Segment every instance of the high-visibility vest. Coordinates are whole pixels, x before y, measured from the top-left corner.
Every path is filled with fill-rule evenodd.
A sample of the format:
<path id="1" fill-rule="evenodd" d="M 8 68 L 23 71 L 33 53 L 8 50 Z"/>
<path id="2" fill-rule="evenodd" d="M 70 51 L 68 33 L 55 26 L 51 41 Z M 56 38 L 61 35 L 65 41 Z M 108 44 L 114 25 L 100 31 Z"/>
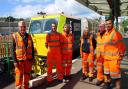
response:
<path id="1" fill-rule="evenodd" d="M 92 40 L 94 39 L 90 36 L 88 40 L 89 40 L 89 46 L 90 52 L 88 53 L 94 53 L 94 49 Z M 81 38 L 80 41 L 81 39 L 80 51 L 81 53 L 83 49 L 83 46 L 82 46 L 84 42 L 85 39 Z"/>
<path id="2" fill-rule="evenodd" d="M 122 56 L 119 54 L 124 54 L 125 50 L 125 45 L 122 38 L 122 35 L 117 31 L 113 28 L 111 31 L 105 33 L 104 46 L 104 58 L 110 60 L 117 60 L 122 59 Z"/>
<path id="3" fill-rule="evenodd" d="M 61 37 L 60 33 L 56 32 L 57 33 L 50 32 L 52 33 L 48 33 L 46 36 L 46 43 L 45 43 L 48 47 L 48 51 L 56 52 L 56 51 L 61 49 Z"/>
<path id="4" fill-rule="evenodd" d="M 27 47 L 26 47 L 20 34 L 18 32 L 14 34 L 13 33 L 13 37 L 15 41 L 16 45 L 15 50 L 16 48 L 15 53 L 16 51 L 16 57 L 17 61 L 27 60 L 28 58 L 28 60 L 31 59 L 32 59 L 32 39 L 30 35 L 28 35 L 28 41 L 27 41 L 28 43 Z"/>
<path id="5" fill-rule="evenodd" d="M 102 55 L 103 57 L 104 47 L 104 36 L 105 32 L 101 38 L 100 31 L 97 35 L 97 40 L 96 38 L 97 42 L 96 51 L 96 56 L 97 58 L 101 56 Z"/>
<path id="6" fill-rule="evenodd" d="M 62 53 L 64 54 L 68 53 L 72 53 L 73 47 L 73 36 L 70 32 L 69 34 L 63 33 L 62 36 L 62 40 L 63 38 L 62 43 Z"/>

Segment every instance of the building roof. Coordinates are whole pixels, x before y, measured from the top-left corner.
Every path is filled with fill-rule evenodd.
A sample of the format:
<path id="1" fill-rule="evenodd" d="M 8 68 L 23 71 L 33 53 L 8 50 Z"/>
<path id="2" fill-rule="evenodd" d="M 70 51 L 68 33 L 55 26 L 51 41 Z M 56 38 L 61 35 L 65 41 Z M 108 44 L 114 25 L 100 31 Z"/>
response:
<path id="1" fill-rule="evenodd" d="M 128 0 L 75 0 L 78 2 L 89 8 L 98 13 L 101 15 L 109 15 L 110 11 L 114 11 L 112 12 L 116 14 L 113 15 L 122 16 L 128 16 Z"/>

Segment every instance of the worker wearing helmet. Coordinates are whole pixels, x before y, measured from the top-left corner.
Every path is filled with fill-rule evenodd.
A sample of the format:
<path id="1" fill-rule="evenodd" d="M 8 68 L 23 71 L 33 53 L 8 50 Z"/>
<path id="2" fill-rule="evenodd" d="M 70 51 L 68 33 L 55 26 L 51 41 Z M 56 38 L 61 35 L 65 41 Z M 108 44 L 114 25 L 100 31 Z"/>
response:
<path id="1" fill-rule="evenodd" d="M 26 23 L 24 21 L 20 21 L 18 24 L 19 28 L 19 32 L 14 33 L 13 36 L 13 45 L 14 59 L 15 73 L 16 75 L 15 82 L 16 80 L 15 84 L 15 88 L 18 89 L 22 89 L 20 88 L 24 87 L 24 89 L 28 89 L 29 88 L 28 85 L 29 87 L 28 83 L 29 85 L 30 74 L 32 67 L 32 63 L 34 59 L 34 51 L 33 44 L 31 36 L 27 33 L 26 32 Z"/>
<path id="2" fill-rule="evenodd" d="M 97 35 L 97 39 L 95 40 L 97 40 L 96 53 L 96 59 L 97 73 L 97 80 L 96 85 L 98 86 L 102 84 L 104 80 L 103 67 L 104 57 L 103 59 L 104 45 L 104 41 L 105 27 L 105 22 L 104 24 L 103 22 L 99 24 L 99 30 Z"/>
<path id="3" fill-rule="evenodd" d="M 63 72 L 64 78 L 65 80 L 69 80 L 71 78 L 70 73 L 71 75 L 72 60 L 73 45 L 73 39 L 74 41 L 73 36 L 70 32 L 70 25 L 69 24 L 65 24 L 64 27 L 64 29 L 62 35 L 62 40 L 63 38 L 62 43 L 62 60 Z"/>
<path id="4" fill-rule="evenodd" d="M 52 26 L 52 28 L 51 32 L 46 35 L 46 41 L 45 45 L 47 49 L 48 47 L 47 60 L 47 78 L 48 84 L 51 84 L 53 81 L 53 76 L 52 69 L 55 64 L 56 67 L 57 74 L 58 82 L 62 82 L 63 77 L 62 70 L 62 60 L 61 55 L 62 57 L 61 52 L 61 38 L 62 38 L 60 33 L 57 32 L 57 25 L 58 24 L 54 23 L 50 26 Z"/>
<path id="5" fill-rule="evenodd" d="M 125 45 L 123 41 L 122 34 L 121 36 L 120 32 L 116 31 L 116 30 L 113 25 L 113 21 L 112 18 L 107 18 L 106 21 L 106 31 L 104 41 L 104 72 L 105 78 L 104 76 L 105 82 L 105 83 L 102 89 L 110 89 L 110 85 L 111 79 L 115 80 L 116 89 L 121 89 L 121 72 L 120 65 L 121 61 L 123 58 L 123 57 L 125 50 Z"/>

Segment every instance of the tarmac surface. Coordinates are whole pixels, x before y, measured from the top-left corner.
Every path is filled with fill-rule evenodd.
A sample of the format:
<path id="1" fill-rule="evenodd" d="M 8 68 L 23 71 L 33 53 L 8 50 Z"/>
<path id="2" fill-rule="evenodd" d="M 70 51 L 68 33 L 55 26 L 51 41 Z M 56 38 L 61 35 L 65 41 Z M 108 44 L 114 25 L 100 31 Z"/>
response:
<path id="1" fill-rule="evenodd" d="M 96 81 L 96 77 L 93 81 L 94 82 L 89 82 L 88 79 L 87 79 L 83 81 L 80 80 L 82 74 L 81 69 L 81 58 L 77 58 L 77 60 L 73 63 L 72 70 L 72 75 L 71 73 L 72 78 L 67 82 L 63 81 L 63 83 L 59 83 L 55 78 L 54 82 L 50 85 L 48 85 L 46 79 L 44 79 L 43 83 L 36 87 L 29 88 L 32 89 L 99 89 L 103 86 L 101 85 L 102 86 L 97 86 L 95 85 Z M 3 74 L 3 75 L 0 76 L 0 89 L 14 89 L 14 75 L 12 76 Z M 128 58 L 124 58 L 121 65 L 122 73 L 122 88 L 120 89 L 128 89 L 128 73 L 126 76 L 125 72 L 128 72 Z M 110 89 L 114 89 L 113 87 Z"/>

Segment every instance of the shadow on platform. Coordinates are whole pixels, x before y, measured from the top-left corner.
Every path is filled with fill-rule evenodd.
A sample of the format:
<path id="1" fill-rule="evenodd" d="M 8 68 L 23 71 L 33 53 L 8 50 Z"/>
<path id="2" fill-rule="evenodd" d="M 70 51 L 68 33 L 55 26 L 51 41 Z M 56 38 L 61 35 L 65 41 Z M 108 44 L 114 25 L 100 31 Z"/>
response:
<path id="1" fill-rule="evenodd" d="M 8 86 L 13 83 L 14 83 L 15 80 L 13 75 L 3 74 L 1 74 L 0 77 L 0 89 L 2 89 Z"/>

